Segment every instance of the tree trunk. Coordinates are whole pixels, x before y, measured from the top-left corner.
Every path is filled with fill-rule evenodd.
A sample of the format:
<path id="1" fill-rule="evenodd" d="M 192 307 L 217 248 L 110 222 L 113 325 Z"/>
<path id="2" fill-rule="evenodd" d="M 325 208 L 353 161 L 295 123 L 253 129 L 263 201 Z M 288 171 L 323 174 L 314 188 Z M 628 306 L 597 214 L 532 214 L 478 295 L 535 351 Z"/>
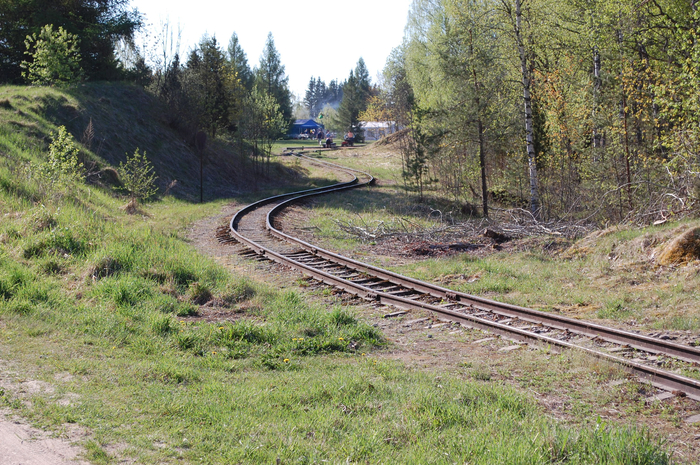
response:
<path id="1" fill-rule="evenodd" d="M 484 132 L 480 99 L 480 84 L 477 75 L 476 67 L 472 64 L 472 71 L 474 91 L 474 101 L 477 113 L 477 127 L 479 147 L 479 162 L 481 173 L 482 197 L 482 203 L 483 213 L 485 217 L 488 217 L 488 195 L 485 160 L 485 149 Z M 472 57 L 474 56 L 472 31 L 470 29 L 470 52 Z"/>
<path id="2" fill-rule="evenodd" d="M 536 155 L 534 147 L 534 130 L 531 92 L 531 75 L 524 43 L 522 36 L 522 13 L 521 8 L 522 0 L 515 0 L 515 10 L 516 15 L 515 34 L 516 41 L 520 58 L 524 105 L 525 113 L 525 131 L 530 187 L 530 212 L 539 220 L 541 213 L 538 185 L 538 177 L 536 161 Z"/>
<path id="3" fill-rule="evenodd" d="M 483 209 L 483 213 L 485 217 L 488 217 L 488 195 L 486 173 L 484 143 L 484 135 L 483 124 L 481 118 L 479 118 L 477 123 L 478 127 L 479 151 L 479 160 L 481 171 L 481 177 L 482 191 L 483 203 L 482 201 Z"/>

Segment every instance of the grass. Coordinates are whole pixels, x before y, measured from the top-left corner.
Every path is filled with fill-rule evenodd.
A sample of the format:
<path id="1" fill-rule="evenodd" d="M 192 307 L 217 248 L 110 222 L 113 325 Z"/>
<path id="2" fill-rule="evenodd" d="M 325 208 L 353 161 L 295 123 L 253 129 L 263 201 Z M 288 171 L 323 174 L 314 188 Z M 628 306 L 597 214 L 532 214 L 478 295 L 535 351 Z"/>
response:
<path id="1" fill-rule="evenodd" d="M 615 321 L 645 326 L 649 329 L 690 330 L 698 328 L 698 320 L 695 309 L 700 293 L 700 275 L 697 262 L 681 267 L 660 267 L 651 259 L 658 249 L 681 231 L 697 225 L 697 220 L 639 229 L 622 228 L 605 231 L 572 243 L 568 250 L 552 252 L 536 244 L 522 251 L 495 252 L 484 256 L 466 253 L 436 258 L 396 260 L 381 253 L 382 240 L 350 234 L 343 228 L 352 227 L 380 235 L 385 232 L 410 233 L 426 227 L 444 227 L 450 224 L 449 216 L 437 204 L 433 209 L 443 213 L 442 218 L 415 206 L 413 197 L 395 194 L 395 186 L 380 186 L 315 200 L 311 218 L 304 218 L 306 230 L 313 231 L 314 240 L 331 249 L 354 254 L 362 259 L 420 279 L 436 282 L 454 289 L 518 305 L 550 311 L 564 312 L 572 316 Z"/>
<path id="2" fill-rule="evenodd" d="M 380 357 L 387 342 L 381 332 L 344 306 L 311 304 L 298 292 L 278 290 L 231 273 L 191 248 L 183 229 L 194 220 L 219 213 L 223 200 L 200 205 L 170 195 L 130 216 L 121 208 L 126 201 L 109 188 L 78 184 L 69 194 L 57 196 L 41 191 L 32 179 L 29 161 L 41 162 L 45 145 L 40 135 L 55 129 L 55 120 L 72 115 L 90 99 L 77 93 L 66 95 L 55 90 L 10 88 L 9 104 L 0 104 L 0 186 L 0 327 L 0 359 L 7 361 L 9 385 L 32 379 L 47 387 L 33 393 L 10 387 L 0 390 L 0 404 L 43 428 L 58 432 L 72 424 L 90 432 L 82 443 L 85 458 L 93 463 L 117 463 L 126 456 L 140 463 L 313 463 L 454 463 L 671 463 L 666 447 L 645 431 L 597 422 L 594 426 L 569 427 L 545 416 L 537 404 L 517 390 L 493 383 L 489 370 L 478 366 L 473 378 L 457 373 L 436 376 Z M 124 113 L 133 102 L 118 100 L 119 89 L 108 85 L 104 93 L 119 113 L 111 121 L 127 130 L 130 122 Z M 13 110 L 32 116 L 37 128 L 16 134 L 6 129 Z M 227 322 L 192 319 L 204 305 L 212 305 L 232 316 Z M 97 84 L 86 90 L 99 103 Z M 124 97 L 133 97 L 133 89 L 126 88 Z"/>

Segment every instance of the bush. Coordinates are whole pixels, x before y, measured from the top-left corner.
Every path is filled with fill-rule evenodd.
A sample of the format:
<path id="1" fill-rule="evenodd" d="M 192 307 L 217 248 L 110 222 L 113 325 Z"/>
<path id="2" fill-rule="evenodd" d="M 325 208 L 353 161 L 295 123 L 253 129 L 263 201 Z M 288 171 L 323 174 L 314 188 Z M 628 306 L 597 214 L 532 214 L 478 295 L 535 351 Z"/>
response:
<path id="1" fill-rule="evenodd" d="M 146 153 L 140 154 L 138 147 L 133 155 L 127 158 L 126 163 L 120 163 L 119 172 L 124 189 L 129 193 L 132 201 L 145 200 L 155 195 L 157 191 L 155 183 L 156 177 L 152 166 L 146 157 Z"/>
<path id="2" fill-rule="evenodd" d="M 70 34 L 61 27 L 55 33 L 51 24 L 47 24 L 41 30 L 38 36 L 34 34 L 26 37 L 25 44 L 27 50 L 25 54 L 32 57 L 32 62 L 22 61 L 21 67 L 28 70 L 21 75 L 34 84 L 47 85 L 59 83 L 68 83 L 78 80 L 82 74 L 80 66 L 79 40 L 77 35 Z"/>
<path id="3" fill-rule="evenodd" d="M 52 134 L 53 139 L 49 147 L 49 152 L 47 161 L 36 166 L 35 170 L 41 190 L 46 194 L 49 190 L 54 197 L 59 197 L 66 193 L 70 193 L 75 185 L 83 181 L 84 176 L 83 169 L 83 164 L 79 162 L 78 156 L 79 150 L 75 144 L 72 136 L 67 131 L 65 126 L 59 126 L 57 135 Z"/>

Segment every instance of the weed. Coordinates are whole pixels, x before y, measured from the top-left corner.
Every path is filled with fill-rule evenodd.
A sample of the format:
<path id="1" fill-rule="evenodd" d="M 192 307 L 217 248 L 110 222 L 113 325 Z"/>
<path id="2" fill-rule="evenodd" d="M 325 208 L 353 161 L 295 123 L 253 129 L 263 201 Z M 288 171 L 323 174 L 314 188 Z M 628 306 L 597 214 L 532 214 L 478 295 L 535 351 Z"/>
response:
<path id="1" fill-rule="evenodd" d="M 221 328 L 218 334 L 218 342 L 223 345 L 232 343 L 245 342 L 251 344 L 274 343 L 276 338 L 274 334 L 265 327 L 248 322 L 238 322 Z"/>
<path id="2" fill-rule="evenodd" d="M 199 282 L 194 282 L 190 284 L 188 291 L 188 298 L 195 304 L 199 305 L 203 305 L 211 300 L 213 296 L 209 287 Z"/>
<path id="3" fill-rule="evenodd" d="M 89 440 L 84 443 L 85 451 L 85 458 L 92 463 L 99 465 L 106 465 L 112 462 L 112 458 L 102 447 L 99 443 L 93 440 Z"/>
<path id="4" fill-rule="evenodd" d="M 608 302 L 605 307 L 597 312 L 598 318 L 605 319 L 620 319 L 628 317 L 632 312 L 627 308 L 626 308 L 624 300 L 615 299 L 615 300 Z"/>
<path id="5" fill-rule="evenodd" d="M 53 256 L 49 256 L 39 261 L 38 265 L 40 272 L 41 272 L 47 275 L 53 275 L 62 273 L 64 271 L 64 267 L 59 257 Z"/>
<path id="6" fill-rule="evenodd" d="M 243 278 L 236 281 L 232 284 L 228 286 L 222 295 L 222 300 L 227 304 L 233 304 L 248 300 L 255 296 L 257 292 L 255 288 L 249 280 Z"/>
<path id="7" fill-rule="evenodd" d="M 182 332 L 176 336 L 176 343 L 179 348 L 184 351 L 188 351 L 192 352 L 197 355 L 200 355 L 204 353 L 203 342 L 198 334 L 192 333 L 194 332 Z"/>
<path id="8" fill-rule="evenodd" d="M 490 370 L 486 367 L 482 366 L 478 366 L 473 368 L 471 372 L 472 376 L 475 380 L 482 381 L 491 381 L 491 375 Z"/>
<path id="9" fill-rule="evenodd" d="M 88 269 L 88 274 L 95 282 L 103 278 L 109 277 L 120 271 L 123 267 L 121 263 L 116 259 L 110 256 L 105 256 L 101 258 Z"/>
<path id="10" fill-rule="evenodd" d="M 189 302 L 182 302 L 177 305 L 175 313 L 177 317 L 182 317 L 193 316 L 198 314 L 198 307 L 193 304 Z"/>
<path id="11" fill-rule="evenodd" d="M 330 320 L 331 324 L 339 327 L 344 326 L 353 325 L 357 324 L 357 319 L 353 315 L 349 314 L 346 310 L 341 307 L 338 307 L 333 310 L 330 315 Z"/>
<path id="12" fill-rule="evenodd" d="M 151 318 L 151 331 L 155 334 L 159 336 L 166 336 L 172 332 L 174 332 L 175 328 L 171 317 L 167 315 L 153 315 Z"/>

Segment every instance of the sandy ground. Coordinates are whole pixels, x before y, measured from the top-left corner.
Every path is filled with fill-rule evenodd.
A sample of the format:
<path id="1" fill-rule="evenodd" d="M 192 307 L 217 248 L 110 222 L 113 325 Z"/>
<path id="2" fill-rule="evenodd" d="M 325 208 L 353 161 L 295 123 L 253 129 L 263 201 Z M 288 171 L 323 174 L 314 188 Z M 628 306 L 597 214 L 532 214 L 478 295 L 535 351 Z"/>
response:
<path id="1" fill-rule="evenodd" d="M 48 433 L 32 427 L 22 420 L 16 420 L 8 416 L 8 411 L 0 411 L 0 465 L 42 465 L 87 464 L 89 463 L 79 459 L 82 449 L 65 439 L 51 437 Z"/>

